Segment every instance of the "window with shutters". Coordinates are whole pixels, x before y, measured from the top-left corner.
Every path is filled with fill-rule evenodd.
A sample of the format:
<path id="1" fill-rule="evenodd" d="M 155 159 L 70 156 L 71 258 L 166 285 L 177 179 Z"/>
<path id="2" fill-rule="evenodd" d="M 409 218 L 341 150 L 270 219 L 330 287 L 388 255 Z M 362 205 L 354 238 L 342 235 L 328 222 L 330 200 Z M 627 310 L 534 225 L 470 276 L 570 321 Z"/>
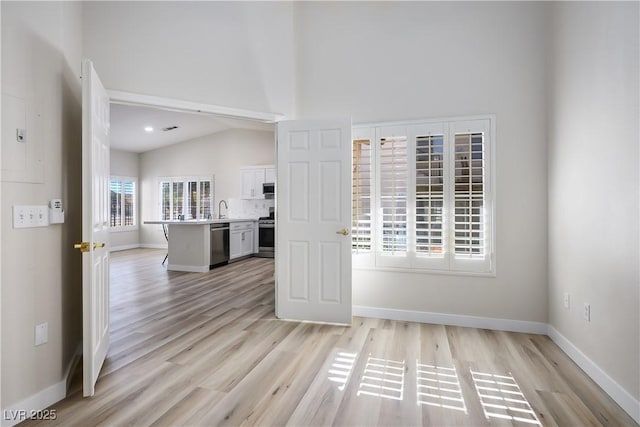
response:
<path id="1" fill-rule="evenodd" d="M 207 176 L 205 177 L 171 177 L 159 178 L 159 201 L 160 217 L 164 220 L 199 220 L 210 219 L 213 215 L 212 206 L 214 194 L 213 193 L 213 177 Z"/>
<path id="2" fill-rule="evenodd" d="M 374 253 L 365 263 L 353 263 L 358 266 L 364 265 L 383 268 L 415 269 L 448 272 L 494 273 L 494 243 L 493 216 L 494 198 L 491 155 L 494 143 L 493 116 L 485 116 L 477 118 L 415 121 L 389 124 L 384 123 L 354 128 L 354 135 L 370 135 L 372 138 L 353 138 L 353 246 L 354 260 L 364 253 Z"/>
<path id="3" fill-rule="evenodd" d="M 110 176 L 110 223 L 111 231 L 129 231 L 137 229 L 137 179 L 132 177 L 128 177 Z"/>

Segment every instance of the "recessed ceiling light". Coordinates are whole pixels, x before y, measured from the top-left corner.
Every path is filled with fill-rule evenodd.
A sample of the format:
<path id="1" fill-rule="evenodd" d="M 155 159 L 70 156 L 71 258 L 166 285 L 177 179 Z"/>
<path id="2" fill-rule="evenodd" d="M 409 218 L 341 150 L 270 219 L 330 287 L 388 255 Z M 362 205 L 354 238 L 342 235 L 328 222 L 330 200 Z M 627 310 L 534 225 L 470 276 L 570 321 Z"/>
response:
<path id="1" fill-rule="evenodd" d="M 153 131 L 153 127 L 149 126 L 147 126 L 143 129 L 147 132 L 151 132 Z"/>

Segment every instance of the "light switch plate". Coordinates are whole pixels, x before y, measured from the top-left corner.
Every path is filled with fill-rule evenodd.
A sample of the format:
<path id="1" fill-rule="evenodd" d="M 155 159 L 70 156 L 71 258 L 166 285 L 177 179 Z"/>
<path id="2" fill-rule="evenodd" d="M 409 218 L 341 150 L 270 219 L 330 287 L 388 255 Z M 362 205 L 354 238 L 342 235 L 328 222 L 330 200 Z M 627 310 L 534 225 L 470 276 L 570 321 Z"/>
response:
<path id="1" fill-rule="evenodd" d="M 49 226 L 48 209 L 47 205 L 13 205 L 13 224 L 14 228 L 21 228 L 44 227 Z"/>

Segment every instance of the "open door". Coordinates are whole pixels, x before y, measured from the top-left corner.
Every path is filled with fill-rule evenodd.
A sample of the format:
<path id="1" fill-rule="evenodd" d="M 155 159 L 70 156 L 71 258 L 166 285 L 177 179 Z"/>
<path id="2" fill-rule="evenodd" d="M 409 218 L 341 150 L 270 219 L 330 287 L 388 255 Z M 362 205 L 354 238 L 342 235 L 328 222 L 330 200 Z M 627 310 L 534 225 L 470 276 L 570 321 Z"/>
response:
<path id="1" fill-rule="evenodd" d="M 109 199 L 110 153 L 109 134 L 110 130 L 109 107 L 109 97 L 98 77 L 90 60 L 84 60 L 82 64 L 82 105 L 83 109 L 82 166 L 82 198 L 82 243 L 75 246 L 83 252 L 83 284 L 82 288 L 83 320 L 83 396 L 93 396 L 96 382 L 107 353 L 109 342 Z"/>
<path id="2" fill-rule="evenodd" d="M 351 258 L 351 240 L 349 231 L 351 222 L 351 119 L 340 120 L 279 122 L 277 128 L 276 247 L 276 317 L 285 319 L 347 324 L 351 324 L 352 319 Z"/>

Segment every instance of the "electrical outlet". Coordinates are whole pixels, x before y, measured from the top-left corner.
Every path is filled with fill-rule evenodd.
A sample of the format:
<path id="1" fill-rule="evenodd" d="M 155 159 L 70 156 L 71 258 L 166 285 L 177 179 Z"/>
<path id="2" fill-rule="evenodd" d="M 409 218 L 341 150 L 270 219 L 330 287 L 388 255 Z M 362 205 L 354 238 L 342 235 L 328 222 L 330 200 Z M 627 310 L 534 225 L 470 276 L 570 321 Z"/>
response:
<path id="1" fill-rule="evenodd" d="M 584 303 L 583 317 L 585 321 L 590 321 L 590 304 L 588 303 Z"/>
<path id="2" fill-rule="evenodd" d="M 564 307 L 567 309 L 571 308 L 570 307 L 570 295 L 567 291 L 566 293 L 565 291 L 563 299 Z"/>
<path id="3" fill-rule="evenodd" d="M 48 322 L 47 322 L 40 324 L 36 325 L 35 330 L 35 346 L 36 346 L 47 343 L 48 341 Z"/>

